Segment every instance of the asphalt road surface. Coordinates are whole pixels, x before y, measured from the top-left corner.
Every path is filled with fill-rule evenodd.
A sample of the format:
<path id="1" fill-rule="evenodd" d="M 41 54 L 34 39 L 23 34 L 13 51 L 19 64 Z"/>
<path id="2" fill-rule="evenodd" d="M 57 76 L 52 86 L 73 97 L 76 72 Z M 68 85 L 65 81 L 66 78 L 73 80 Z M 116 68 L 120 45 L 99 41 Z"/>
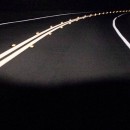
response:
<path id="1" fill-rule="evenodd" d="M 50 35 L 48 35 L 36 43 L 33 48 L 29 48 L 1 67 L 0 66 L 1 96 L 1 104 L 2 108 L 1 119 L 1 124 L 4 126 L 13 127 L 13 128 L 21 126 L 28 128 L 36 128 L 40 127 L 44 128 L 46 124 L 51 129 L 55 128 L 66 129 L 84 129 L 87 123 L 91 126 L 92 129 L 101 128 L 115 128 L 120 125 L 120 129 L 128 128 L 126 117 L 128 111 L 127 106 L 128 105 L 126 99 L 129 99 L 130 71 L 130 50 L 125 43 L 113 28 L 113 20 L 122 13 L 118 14 L 110 14 L 93 17 L 89 17 L 67 25 L 62 28 L 57 30 Z M 60 23 L 84 15 L 71 15 L 31 21 L 0 26 L 1 33 L 0 34 L 0 52 L 1 54 L 12 47 L 12 44 L 18 44 L 33 36 L 38 32 L 41 32 L 49 28 Z M 130 42 L 130 14 L 126 13 L 116 20 L 116 26 L 123 36 Z M 107 123 L 111 120 L 111 125 Z"/>
<path id="2" fill-rule="evenodd" d="M 130 76 L 130 64 L 129 60 L 130 56 L 130 50 L 116 33 L 112 25 L 113 19 L 120 14 L 112 15 L 99 16 L 85 19 L 66 26 L 62 29 L 57 30 L 51 35 L 44 38 L 37 42 L 33 49 L 28 49 L 13 59 L 5 65 L 0 68 L 0 77 L 10 82 L 21 83 L 35 84 L 39 85 L 50 84 L 60 84 L 70 82 L 90 81 L 107 79 L 112 78 L 119 78 L 128 79 Z M 55 25 L 70 18 L 77 17 L 72 15 L 64 16 L 33 21 L 0 26 L 1 31 L 0 42 L 0 51 L 1 53 L 11 48 L 11 44 L 18 44 L 23 41 L 33 36 L 36 32 L 40 32 L 48 28 L 52 25 Z M 130 41 L 129 34 L 129 23 L 130 15 L 126 14 L 118 19 L 117 18 L 116 24 L 118 28 L 126 38 Z"/>

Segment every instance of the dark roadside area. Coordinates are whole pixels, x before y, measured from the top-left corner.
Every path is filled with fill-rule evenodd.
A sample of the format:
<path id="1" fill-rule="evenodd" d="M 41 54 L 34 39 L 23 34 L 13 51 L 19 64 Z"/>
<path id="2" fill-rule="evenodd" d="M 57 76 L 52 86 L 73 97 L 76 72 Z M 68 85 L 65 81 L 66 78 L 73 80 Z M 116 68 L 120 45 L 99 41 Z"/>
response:
<path id="1" fill-rule="evenodd" d="M 55 130 L 60 129 L 64 130 L 75 129 L 82 130 L 80 129 L 90 128 L 91 130 L 98 129 L 106 129 L 104 130 L 114 129 L 118 128 L 120 130 L 124 129 L 126 130 L 130 127 L 127 119 L 129 111 L 128 103 L 130 98 L 130 87 L 129 80 L 112 80 L 108 80 L 98 81 L 91 82 L 71 83 L 59 85 L 46 86 L 34 85 L 35 84 L 30 85 L 7 83 L 1 84 L 0 93 L 0 106 L 1 110 L 0 115 L 0 126 L 4 128 L 22 129 L 26 128 L 27 129 L 44 129 Z"/>

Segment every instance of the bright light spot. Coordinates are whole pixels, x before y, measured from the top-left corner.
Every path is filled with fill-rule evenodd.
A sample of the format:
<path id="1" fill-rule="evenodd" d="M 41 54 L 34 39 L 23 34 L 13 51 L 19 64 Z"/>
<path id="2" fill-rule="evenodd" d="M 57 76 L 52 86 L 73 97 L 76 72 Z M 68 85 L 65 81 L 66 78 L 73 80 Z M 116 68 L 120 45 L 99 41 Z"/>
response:
<path id="1" fill-rule="evenodd" d="M 72 22 L 71 18 L 69 21 L 69 24 L 73 23 Z"/>
<path id="2" fill-rule="evenodd" d="M 89 17 L 92 17 L 94 15 L 90 14 Z"/>
<path id="3" fill-rule="evenodd" d="M 84 14 L 83 19 L 87 18 L 86 14 L 85 16 Z"/>
<path id="4" fill-rule="evenodd" d="M 31 45 L 30 48 L 34 48 L 34 45 Z"/>
<path id="5" fill-rule="evenodd" d="M 40 34 L 38 33 L 40 32 L 36 32 L 36 35 Z"/>
<path id="6" fill-rule="evenodd" d="M 51 30 L 53 27 L 54 26 L 50 26 Z"/>
<path id="7" fill-rule="evenodd" d="M 79 18 L 81 17 L 77 17 L 77 20 L 81 19 Z"/>
<path id="8" fill-rule="evenodd" d="M 76 21 L 79 21 L 79 17 L 78 18 L 77 16 Z"/>
<path id="9" fill-rule="evenodd" d="M 12 47 L 15 47 L 16 45 L 17 44 L 12 44 Z"/>
<path id="10" fill-rule="evenodd" d="M 52 35 L 51 31 L 49 34 L 50 35 Z"/>

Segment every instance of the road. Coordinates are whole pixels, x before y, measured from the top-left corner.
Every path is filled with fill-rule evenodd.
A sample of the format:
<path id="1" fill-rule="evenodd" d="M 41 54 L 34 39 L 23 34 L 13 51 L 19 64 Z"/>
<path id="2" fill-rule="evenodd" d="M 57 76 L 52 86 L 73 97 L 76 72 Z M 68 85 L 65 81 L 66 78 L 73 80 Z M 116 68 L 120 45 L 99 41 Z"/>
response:
<path id="1" fill-rule="evenodd" d="M 38 41 L 33 49 L 28 49 L 13 59 L 5 65 L 0 68 L 0 77 L 5 78 L 6 82 L 7 80 L 19 83 L 26 83 L 43 85 L 48 84 L 55 84 L 71 82 L 84 81 L 90 81 L 107 79 L 112 78 L 128 78 L 130 73 L 130 68 L 129 70 L 130 63 L 128 59 L 130 58 L 130 53 L 129 49 L 121 39 L 115 31 L 112 25 L 113 19 L 120 14 L 109 14 L 93 17 L 88 17 L 79 21 L 75 21 L 70 25 L 68 24 L 62 29 L 58 29 L 62 27 L 61 25 L 53 34 L 49 36 L 48 34 L 43 37 Z M 2 31 L 0 42 L 1 42 L 1 53 L 9 49 L 12 44 L 18 44 L 35 35 L 36 32 L 41 32 L 46 29 L 53 25 L 53 26 L 66 21 L 70 19 L 68 18 L 74 19 L 78 17 L 78 16 L 69 15 L 56 18 L 44 19 L 33 21 L 28 22 L 5 25 L 0 27 Z M 129 42 L 129 30 L 125 28 L 129 28 L 129 14 L 126 14 L 118 19 L 116 22 L 117 28 L 121 29 L 122 34 L 127 37 Z M 121 19 L 127 19 L 122 22 Z"/>
<path id="2" fill-rule="evenodd" d="M 128 13 L 114 13 L 103 15 L 92 16 L 72 23 L 65 26 L 60 26 L 59 29 L 36 42 L 33 48 L 28 48 L 5 64 L 0 67 L 0 81 L 1 85 L 0 90 L 0 104 L 1 108 L 0 119 L 0 126 L 6 128 L 30 128 L 35 129 L 40 128 L 45 129 L 46 127 L 50 129 L 56 129 L 58 128 L 62 130 L 75 129 L 79 129 L 79 130 L 90 127 L 92 129 L 117 129 L 117 126 L 120 130 L 129 128 L 127 118 L 129 111 L 128 107 L 130 96 L 129 97 L 130 89 L 130 50 L 129 48 L 116 31 L 113 26 L 114 19 L 117 18 L 115 24 L 117 29 L 128 42 L 130 42 L 130 14 Z M 14 46 L 14 48 L 22 42 L 36 35 L 36 32 L 41 32 L 51 27 L 51 29 L 56 25 L 71 19 L 72 20 L 76 18 L 84 16 L 85 15 L 69 15 L 67 16 L 57 17 L 21 23 L 18 23 L 0 26 L 1 33 L 0 34 L 0 52 L 1 54 Z M 1 58 L 0 65 L 4 59 L 10 55 Z M 121 14 L 125 15 L 120 16 Z"/>

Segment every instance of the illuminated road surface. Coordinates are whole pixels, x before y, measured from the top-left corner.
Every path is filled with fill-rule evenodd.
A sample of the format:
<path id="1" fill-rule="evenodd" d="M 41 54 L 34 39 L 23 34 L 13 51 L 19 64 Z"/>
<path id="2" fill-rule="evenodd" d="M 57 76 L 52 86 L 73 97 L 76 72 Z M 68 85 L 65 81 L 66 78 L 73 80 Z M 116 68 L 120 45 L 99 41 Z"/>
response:
<path id="1" fill-rule="evenodd" d="M 79 15 L 72 17 L 70 14 L 70 19 L 63 21 L 63 18 L 59 18 L 54 20 L 57 24 L 53 25 L 47 29 L 47 27 L 35 35 L 30 36 L 30 38 L 22 41 L 18 43 L 17 39 L 19 39 L 21 35 L 14 36 L 16 39 L 16 43 L 10 43 L 7 38 L 5 43 L 1 44 L 0 65 L 1 72 L 0 76 L 14 82 L 43 84 L 54 83 L 72 82 L 85 80 L 87 81 L 112 77 L 115 78 L 122 77 L 128 77 L 130 73 L 130 68 L 129 70 L 130 62 L 127 60 L 130 58 L 129 43 L 125 38 L 125 34 L 121 34 L 118 28 L 115 23 L 115 20 L 120 17 L 120 13 L 128 13 L 121 16 L 129 18 L 128 11 L 114 11 L 110 12 L 106 12 L 96 13 L 84 15 L 79 16 Z M 9 35 L 3 34 L 3 38 L 1 41 L 5 38 L 13 35 L 10 29 L 14 29 L 14 31 L 22 32 L 22 36 L 29 32 L 25 29 L 26 32 L 17 29 L 16 27 L 20 28 L 24 28 L 26 25 L 31 27 L 37 24 L 41 26 L 41 28 L 37 28 L 37 30 L 41 30 L 43 26 L 47 23 L 47 20 L 40 19 L 39 21 L 33 21 L 33 24 L 31 19 L 29 23 L 19 23 L 19 21 L 12 25 L 0 24 L 6 26 L 5 32 Z M 49 23 L 54 18 L 48 19 Z M 36 28 L 34 30 L 30 28 L 30 32 L 36 30 Z M 128 22 L 124 24 L 127 26 Z M 9 47 L 13 44 L 12 48 Z M 34 49 L 30 49 L 31 46 Z M 10 24 L 11 22 L 6 23 Z M 126 48 L 125 43 L 127 46 Z M 20 22 L 26 22 L 25 21 Z"/>
<path id="2" fill-rule="evenodd" d="M 59 28 L 63 28 L 65 26 L 81 19 L 83 19 L 87 17 L 88 16 L 82 16 L 84 17 L 73 19 L 74 20 L 70 20 L 64 23 L 62 21 L 61 24 L 59 24 L 53 27 L 51 27 L 48 29 L 38 34 L 38 36 L 36 33 L 36 36 L 34 36 L 21 43 L 16 46 L 15 46 L 12 48 L 4 52 L 0 55 L 0 59 L 1 59 L 9 54 L 14 51 L 18 49 L 20 49 L 6 58 L 4 58 L 4 59 L 0 61 L 0 67 L 1 67 L 14 58 L 30 47 L 45 37 L 45 36 L 53 34 L 51 33 L 53 32 L 59 29 Z M 23 47 L 22 47 L 23 45 L 27 45 Z M 23 48 L 20 48 L 21 47 Z"/>

